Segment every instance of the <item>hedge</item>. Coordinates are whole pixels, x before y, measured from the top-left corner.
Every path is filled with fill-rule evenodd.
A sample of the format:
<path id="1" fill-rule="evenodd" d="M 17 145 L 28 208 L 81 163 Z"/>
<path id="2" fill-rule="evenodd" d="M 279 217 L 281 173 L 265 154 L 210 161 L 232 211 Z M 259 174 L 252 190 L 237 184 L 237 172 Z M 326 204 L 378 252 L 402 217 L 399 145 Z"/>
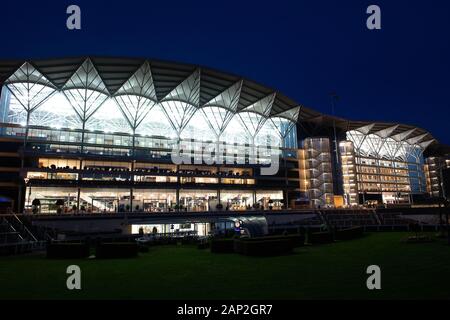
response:
<path id="1" fill-rule="evenodd" d="M 138 256 L 138 247 L 137 243 L 129 242 L 122 243 L 118 242 L 116 243 L 105 243 L 99 244 L 96 248 L 96 258 L 104 259 L 117 258 L 130 258 Z"/>
<path id="2" fill-rule="evenodd" d="M 88 257 L 90 253 L 90 249 L 89 245 L 82 243 L 48 243 L 46 248 L 47 258 L 54 259 L 75 259 L 84 258 Z"/>
<path id="3" fill-rule="evenodd" d="M 138 246 L 138 251 L 141 253 L 148 253 L 149 251 L 149 246 L 141 245 Z"/>
<path id="4" fill-rule="evenodd" d="M 268 241 L 279 240 L 288 240 L 293 248 L 303 246 L 305 241 L 305 237 L 299 234 L 296 234 L 292 235 L 283 235 L 269 236 L 250 238 L 242 238 L 234 241 L 234 251 L 237 253 L 242 253 L 243 251 L 243 247 L 242 242 Z"/>
<path id="5" fill-rule="evenodd" d="M 198 243 L 197 248 L 201 250 L 208 249 L 210 247 L 210 243 L 208 242 L 200 242 L 202 243 Z"/>
<path id="6" fill-rule="evenodd" d="M 210 248 L 212 253 L 233 253 L 234 251 L 234 239 L 212 239 L 210 244 Z"/>
<path id="7" fill-rule="evenodd" d="M 233 250 L 235 253 L 239 253 L 242 254 L 243 252 L 243 244 L 245 241 L 249 241 L 250 240 L 239 239 L 235 239 L 233 245 Z"/>
<path id="8" fill-rule="evenodd" d="M 285 239 L 280 239 L 276 240 L 251 241 L 235 241 L 240 242 L 241 250 L 241 254 L 249 256 L 271 256 L 287 254 L 291 253 L 293 249 L 293 244 L 291 240 Z"/>
<path id="9" fill-rule="evenodd" d="M 356 226 L 358 227 L 354 227 L 345 229 L 338 230 L 336 233 L 336 239 L 339 240 L 349 240 L 358 238 L 362 236 L 363 236 L 363 228 L 359 226 Z"/>
<path id="10" fill-rule="evenodd" d="M 315 244 L 324 244 L 333 242 L 333 235 L 329 232 L 314 232 L 308 234 L 308 243 Z"/>

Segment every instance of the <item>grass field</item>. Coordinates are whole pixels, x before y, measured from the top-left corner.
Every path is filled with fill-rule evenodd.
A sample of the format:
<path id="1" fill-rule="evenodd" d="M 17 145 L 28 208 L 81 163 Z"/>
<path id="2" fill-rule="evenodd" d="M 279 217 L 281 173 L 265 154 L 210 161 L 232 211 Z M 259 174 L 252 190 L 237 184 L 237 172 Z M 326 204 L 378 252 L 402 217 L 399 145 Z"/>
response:
<path id="1" fill-rule="evenodd" d="M 0 258 L 0 299 L 319 299 L 383 299 L 450 298 L 450 247 L 442 240 L 424 244 L 407 244 L 400 241 L 409 235 L 405 233 L 372 233 L 361 239 L 319 246 L 298 248 L 293 255 L 267 258 L 247 257 L 234 254 L 215 254 L 189 246 L 168 246 L 151 248 L 149 253 L 141 253 L 139 258 L 128 260 L 46 260 L 43 254 Z M 82 272 L 82 290 L 66 290 L 66 267 L 71 264 L 80 265 Z M 370 291 L 366 288 L 366 267 L 373 264 L 380 265 L 382 290 Z"/>

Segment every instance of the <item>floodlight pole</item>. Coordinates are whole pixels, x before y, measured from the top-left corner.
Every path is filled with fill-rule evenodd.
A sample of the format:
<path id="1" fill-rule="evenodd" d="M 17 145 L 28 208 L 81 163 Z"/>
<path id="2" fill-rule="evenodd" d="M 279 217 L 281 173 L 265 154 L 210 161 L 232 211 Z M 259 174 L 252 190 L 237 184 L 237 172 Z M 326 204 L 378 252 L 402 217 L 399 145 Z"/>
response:
<path id="1" fill-rule="evenodd" d="M 333 187 L 334 191 L 338 191 L 339 194 L 340 192 L 340 187 L 336 188 L 340 181 L 339 181 L 341 178 L 343 183 L 342 170 L 338 145 L 337 134 L 336 124 L 335 109 L 336 99 L 337 101 L 338 97 L 336 93 L 332 92 L 333 93 L 330 93 L 331 98 L 331 102 L 333 121 L 334 144 L 335 151 L 336 163 L 334 173 L 336 173 L 336 175 L 335 179 L 338 179 L 336 184 L 333 183 Z"/>
<path id="2" fill-rule="evenodd" d="M 334 145 L 335 149 L 336 157 L 337 164 L 339 165 L 340 161 L 339 159 L 339 155 L 337 141 L 337 131 L 336 127 L 335 110 L 335 104 L 338 97 L 335 93 L 332 93 L 330 94 L 331 98 L 331 102 L 333 121 L 334 140 Z"/>

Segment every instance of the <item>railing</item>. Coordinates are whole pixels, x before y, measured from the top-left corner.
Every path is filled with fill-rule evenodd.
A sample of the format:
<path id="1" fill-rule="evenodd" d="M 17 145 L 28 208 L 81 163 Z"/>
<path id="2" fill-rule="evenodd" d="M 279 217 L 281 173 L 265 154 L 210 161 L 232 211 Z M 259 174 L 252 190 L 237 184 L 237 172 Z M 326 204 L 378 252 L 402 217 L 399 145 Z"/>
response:
<path id="1" fill-rule="evenodd" d="M 33 241 L 37 242 L 38 240 L 28 228 L 19 218 L 16 214 L 13 214 L 13 216 L 16 220 L 21 226 L 26 233 Z"/>
<path id="2" fill-rule="evenodd" d="M 14 215 L 14 214 L 12 215 L 2 215 L 3 219 L 2 219 L 4 224 L 9 228 L 10 232 L 8 232 L 6 233 L 11 235 L 13 234 L 16 235 L 19 241 L 24 241 L 24 239 L 20 233 L 8 219 L 8 217 L 10 217 Z M 5 237 L 5 242 L 8 242 L 8 237 L 9 236 Z"/>

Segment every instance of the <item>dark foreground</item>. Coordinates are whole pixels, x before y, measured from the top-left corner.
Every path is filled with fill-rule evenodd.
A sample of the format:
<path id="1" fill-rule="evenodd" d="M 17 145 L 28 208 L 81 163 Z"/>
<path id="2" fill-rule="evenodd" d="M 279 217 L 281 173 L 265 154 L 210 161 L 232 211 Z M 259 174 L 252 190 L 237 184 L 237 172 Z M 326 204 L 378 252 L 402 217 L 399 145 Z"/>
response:
<path id="1" fill-rule="evenodd" d="M 450 249 L 443 240 L 422 244 L 407 244 L 400 241 L 411 235 L 406 233 L 372 233 L 361 239 L 319 246 L 297 248 L 293 255 L 261 258 L 243 256 L 236 254 L 212 254 L 207 250 L 200 250 L 192 246 L 166 246 L 150 248 L 150 253 L 140 253 L 140 258 L 120 260 L 46 260 L 43 254 L 0 258 L 0 299 L 415 299 L 450 298 Z M 66 290 L 66 267 L 72 264 L 80 266 L 82 273 L 82 290 Z M 381 266 L 382 290 L 369 291 L 366 286 L 366 267 L 373 264 Z"/>

